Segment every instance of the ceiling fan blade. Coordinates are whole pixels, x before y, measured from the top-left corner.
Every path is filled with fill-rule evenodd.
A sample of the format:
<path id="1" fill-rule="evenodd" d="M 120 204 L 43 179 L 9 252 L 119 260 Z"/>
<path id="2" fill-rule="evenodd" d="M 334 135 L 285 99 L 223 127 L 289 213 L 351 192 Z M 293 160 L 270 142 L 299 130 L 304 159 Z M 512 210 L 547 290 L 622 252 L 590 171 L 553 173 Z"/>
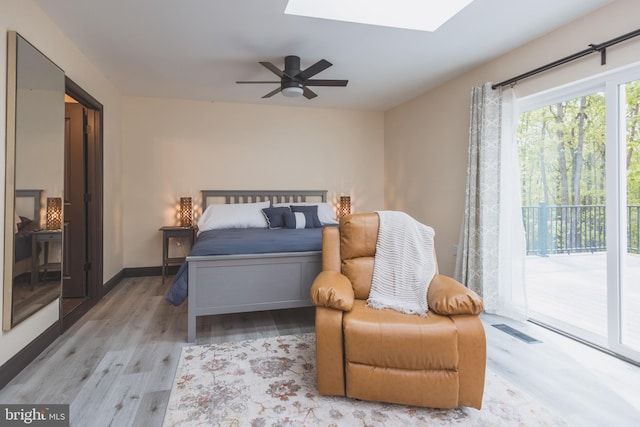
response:
<path id="1" fill-rule="evenodd" d="M 347 86 L 348 82 L 348 80 L 324 80 L 315 79 L 311 80 L 307 80 L 303 83 L 308 86 Z"/>
<path id="2" fill-rule="evenodd" d="M 265 62 L 261 61 L 259 63 L 272 72 L 282 78 L 291 78 L 291 77 L 278 68 L 276 66 L 269 62 Z"/>
<path id="3" fill-rule="evenodd" d="M 312 99 L 316 97 L 318 95 L 309 89 L 305 86 L 303 86 L 303 95 L 308 99 Z"/>
<path id="4" fill-rule="evenodd" d="M 299 73 L 295 77 L 303 81 L 306 80 L 332 66 L 331 62 L 322 59 Z"/>
<path id="5" fill-rule="evenodd" d="M 281 87 L 278 87 L 278 88 L 270 92 L 262 97 L 263 98 L 267 98 L 271 97 L 276 94 L 281 92 Z"/>
<path id="6" fill-rule="evenodd" d="M 282 82 L 278 81 L 236 81 L 237 84 L 279 84 Z"/>

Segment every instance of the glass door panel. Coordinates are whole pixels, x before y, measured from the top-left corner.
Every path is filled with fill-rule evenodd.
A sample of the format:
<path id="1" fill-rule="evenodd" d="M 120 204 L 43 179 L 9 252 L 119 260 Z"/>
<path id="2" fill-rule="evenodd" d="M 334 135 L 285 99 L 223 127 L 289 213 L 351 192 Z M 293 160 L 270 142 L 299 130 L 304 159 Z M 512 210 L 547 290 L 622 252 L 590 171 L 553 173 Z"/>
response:
<path id="1" fill-rule="evenodd" d="M 517 137 L 520 161 L 523 216 L 527 239 L 527 257 L 525 265 L 525 275 L 529 313 L 531 318 L 599 344 L 606 345 L 607 335 L 607 256 L 606 233 L 605 97 L 603 92 L 594 92 L 521 113 Z"/>

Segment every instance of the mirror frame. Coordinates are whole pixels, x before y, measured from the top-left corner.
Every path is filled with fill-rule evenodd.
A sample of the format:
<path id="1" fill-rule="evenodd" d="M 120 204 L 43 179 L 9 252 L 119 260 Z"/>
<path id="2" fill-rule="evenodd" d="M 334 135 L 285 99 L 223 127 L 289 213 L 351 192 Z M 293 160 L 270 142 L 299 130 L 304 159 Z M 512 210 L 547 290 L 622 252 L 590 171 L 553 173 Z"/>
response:
<path id="1" fill-rule="evenodd" d="M 18 42 L 20 38 L 62 73 L 62 93 L 65 93 L 65 72 L 23 37 L 15 31 L 7 31 L 7 58 L 6 103 L 5 182 L 4 241 L 3 303 L 2 322 L 2 329 L 7 332 L 16 325 L 13 321 L 13 287 L 15 231 L 16 187 L 16 152 L 17 126 L 18 66 Z M 64 149 L 64 140 L 61 140 L 61 148 Z M 62 291 L 62 279 L 59 290 Z M 40 309 L 45 307 L 49 304 L 44 304 Z M 61 117 L 62 124 L 65 117 Z M 61 99 L 62 106 L 65 100 Z M 58 298 L 62 297 L 60 292 Z"/>
<path id="2" fill-rule="evenodd" d="M 14 236 L 15 231 L 13 226 L 15 211 L 15 153 L 16 131 L 16 107 L 17 85 L 17 33 L 10 30 L 7 34 L 7 67 L 6 90 L 6 120 L 5 169 L 4 242 L 3 307 L 3 330 L 8 331 L 12 328 L 13 282 Z"/>

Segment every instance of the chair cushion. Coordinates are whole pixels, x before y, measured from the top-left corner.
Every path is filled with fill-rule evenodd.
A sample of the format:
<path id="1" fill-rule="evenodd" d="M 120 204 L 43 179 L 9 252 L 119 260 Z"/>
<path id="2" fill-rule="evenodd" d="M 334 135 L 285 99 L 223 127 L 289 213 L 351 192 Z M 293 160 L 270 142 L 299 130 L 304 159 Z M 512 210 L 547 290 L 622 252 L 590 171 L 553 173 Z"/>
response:
<path id="1" fill-rule="evenodd" d="M 376 212 L 363 214 L 348 215 L 340 220 L 340 251 L 342 260 L 363 257 L 372 257 L 375 255 L 379 224 L 379 218 Z"/>
<path id="2" fill-rule="evenodd" d="M 343 319 L 345 354 L 345 361 L 384 368 L 392 368 L 412 370 L 457 370 L 459 358 L 456 327 L 454 322 L 448 317 L 429 312 L 426 317 L 405 314 L 389 309 L 378 310 L 368 307 L 365 300 L 355 300 L 351 311 L 344 314 Z"/>
<path id="3" fill-rule="evenodd" d="M 354 294 L 352 286 L 347 277 L 336 271 L 321 271 L 312 284 L 310 292 L 311 299 L 315 306 L 330 308 L 343 311 L 347 311 L 351 310 L 354 300 Z"/>
<path id="4" fill-rule="evenodd" d="M 464 314 L 479 315 L 484 309 L 483 300 L 473 291 L 467 288 L 452 278 L 442 275 L 436 274 L 429 287 L 427 295 L 428 305 L 430 309 L 441 315 L 457 315 Z"/>
<path id="5" fill-rule="evenodd" d="M 370 293 L 373 274 L 374 261 L 374 257 L 361 257 L 342 261 L 342 266 L 341 271 L 350 281 L 354 291 L 355 298 L 366 300 Z"/>
<path id="6" fill-rule="evenodd" d="M 355 297 L 361 299 L 367 299 L 369 295 L 373 273 L 374 259 L 376 248 L 377 237 L 379 226 L 379 218 L 377 213 L 365 213 L 361 214 L 348 215 L 342 218 L 340 224 L 340 247 L 341 269 L 342 273 L 349 278 L 354 288 Z"/>

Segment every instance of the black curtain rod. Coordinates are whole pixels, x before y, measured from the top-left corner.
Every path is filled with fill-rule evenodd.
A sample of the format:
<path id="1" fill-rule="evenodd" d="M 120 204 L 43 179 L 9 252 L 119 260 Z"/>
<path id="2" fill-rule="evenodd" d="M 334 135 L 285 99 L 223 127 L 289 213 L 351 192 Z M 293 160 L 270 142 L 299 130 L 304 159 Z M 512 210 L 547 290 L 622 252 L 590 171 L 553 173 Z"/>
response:
<path id="1" fill-rule="evenodd" d="M 620 36 L 600 44 L 590 44 L 589 48 L 573 54 L 535 69 L 517 76 L 493 85 L 491 89 L 514 84 L 521 80 L 575 60 L 596 52 L 601 53 L 601 65 L 606 64 L 606 49 L 609 47 L 635 37 L 640 36 L 640 29 L 628 33 Z"/>

